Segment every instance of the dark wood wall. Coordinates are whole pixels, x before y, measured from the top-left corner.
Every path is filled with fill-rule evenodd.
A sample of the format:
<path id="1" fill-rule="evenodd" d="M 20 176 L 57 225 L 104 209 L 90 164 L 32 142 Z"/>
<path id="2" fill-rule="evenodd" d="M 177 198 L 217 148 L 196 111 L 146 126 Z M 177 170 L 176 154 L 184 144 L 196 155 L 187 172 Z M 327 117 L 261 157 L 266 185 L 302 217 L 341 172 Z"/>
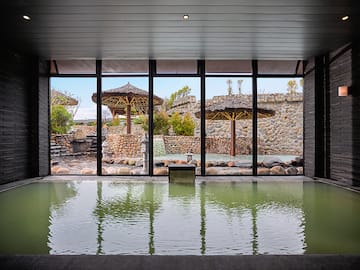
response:
<path id="1" fill-rule="evenodd" d="M 354 43 L 343 47 L 326 55 L 316 57 L 309 62 L 305 76 L 304 93 L 304 145 L 305 175 L 312 177 L 323 177 L 345 182 L 355 185 L 360 185 L 360 153 L 359 149 L 360 141 L 360 97 L 359 99 L 360 64 L 359 45 Z M 338 97 L 338 87 L 342 85 L 346 85 L 351 87 L 351 94 L 346 97 Z"/>
<path id="2" fill-rule="evenodd" d="M 312 178 L 315 174 L 315 62 L 312 58 L 308 63 L 305 70 L 306 74 L 304 81 L 304 102 L 304 108 L 303 110 L 304 116 L 304 174 Z"/>
<path id="3" fill-rule="evenodd" d="M 39 68 L 38 94 L 38 113 L 38 128 L 39 132 L 38 136 L 39 140 L 39 176 L 45 176 L 50 174 L 50 151 L 49 144 L 50 146 L 49 136 L 50 132 L 49 125 L 49 114 L 50 110 L 49 101 L 50 96 L 49 89 L 50 89 L 49 82 L 49 61 L 39 61 Z"/>
<path id="4" fill-rule="evenodd" d="M 48 151 L 48 122 L 47 118 L 48 112 L 47 98 L 48 88 L 48 76 L 45 76 L 47 66 L 47 62 L 42 62 L 39 66 L 39 59 L 36 57 L 25 55 L 7 49 L 1 48 L 0 53 L 0 149 L 0 183 L 4 183 L 16 180 L 47 174 L 49 171 L 48 158 L 46 154 Z M 39 79 L 39 72 L 40 68 L 43 72 L 43 77 Z"/>

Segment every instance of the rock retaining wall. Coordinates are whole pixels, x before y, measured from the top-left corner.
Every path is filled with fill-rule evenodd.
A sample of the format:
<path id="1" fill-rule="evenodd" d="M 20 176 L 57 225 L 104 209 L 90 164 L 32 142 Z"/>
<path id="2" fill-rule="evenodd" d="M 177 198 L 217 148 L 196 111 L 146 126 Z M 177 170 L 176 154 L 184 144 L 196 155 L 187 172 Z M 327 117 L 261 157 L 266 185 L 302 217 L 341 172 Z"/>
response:
<path id="1" fill-rule="evenodd" d="M 112 134 L 108 134 L 106 140 L 108 149 L 106 150 L 114 157 L 130 157 L 128 158 L 142 157 L 141 148 L 142 135 L 130 135 Z"/>
<path id="2" fill-rule="evenodd" d="M 303 149 L 303 98 L 302 93 L 284 94 L 276 93 L 278 94 L 258 94 L 258 108 L 265 108 L 275 110 L 275 114 L 273 117 L 258 119 L 258 142 L 259 154 L 279 154 L 302 155 Z M 168 113 L 178 112 L 182 114 L 189 111 L 196 122 L 195 136 L 200 136 L 200 119 L 195 118 L 195 112 L 200 110 L 199 102 L 195 101 L 193 96 L 181 99 L 176 104 Z M 230 140 L 230 121 L 206 120 L 206 133 L 207 137 L 217 137 L 224 140 L 225 144 Z M 236 123 L 236 134 L 237 138 L 251 138 L 252 136 L 252 120 L 238 120 Z M 211 99 L 206 101 L 206 106 L 216 103 L 221 103 L 228 99 L 235 99 L 251 105 L 252 103 L 252 95 L 233 95 L 229 96 L 225 96 L 216 96 Z M 239 149 L 251 149 L 252 144 L 250 139 L 247 145 L 241 145 Z M 237 143 L 243 144 L 243 140 L 237 140 Z"/>
<path id="3" fill-rule="evenodd" d="M 165 146 L 166 154 L 177 154 L 179 153 L 184 154 L 188 152 L 191 152 L 195 154 L 200 154 L 200 137 L 196 136 L 164 136 L 163 138 Z M 206 152 L 208 153 L 229 154 L 230 150 L 230 138 L 212 137 L 206 137 Z M 251 142 L 251 138 L 239 137 L 236 142 L 236 153 L 239 154 L 246 155 L 251 154 Z"/>

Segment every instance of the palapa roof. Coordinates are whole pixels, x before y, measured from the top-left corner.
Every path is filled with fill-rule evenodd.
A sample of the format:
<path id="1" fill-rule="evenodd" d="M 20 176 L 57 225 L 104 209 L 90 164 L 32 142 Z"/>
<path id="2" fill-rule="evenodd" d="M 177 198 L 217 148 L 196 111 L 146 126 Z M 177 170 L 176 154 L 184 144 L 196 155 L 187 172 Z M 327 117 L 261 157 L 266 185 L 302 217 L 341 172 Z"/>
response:
<path id="1" fill-rule="evenodd" d="M 102 105 L 109 106 L 110 110 L 114 111 L 119 114 L 124 114 L 127 105 L 129 105 L 133 108 L 139 113 L 146 113 L 148 109 L 148 92 L 144 90 L 140 89 L 129 83 L 117 88 L 106 90 L 102 92 Z M 164 102 L 160 97 L 153 95 L 153 101 L 154 105 L 160 105 Z M 97 95 L 95 92 L 92 96 L 92 100 L 96 103 Z"/>
<path id="2" fill-rule="evenodd" d="M 70 106 L 74 106 L 78 105 L 78 100 L 75 99 L 61 92 L 54 89 L 51 89 L 51 105 L 59 105 Z"/>
<path id="3" fill-rule="evenodd" d="M 248 104 L 238 99 L 232 98 L 234 99 L 227 99 L 223 102 L 216 103 L 206 107 L 205 111 L 206 119 L 213 120 L 239 120 L 252 119 L 253 111 L 252 104 Z M 262 108 L 257 108 L 257 118 L 263 118 L 270 117 L 276 114 L 274 110 Z M 200 118 L 201 112 L 201 110 L 195 113 L 196 118 Z"/>

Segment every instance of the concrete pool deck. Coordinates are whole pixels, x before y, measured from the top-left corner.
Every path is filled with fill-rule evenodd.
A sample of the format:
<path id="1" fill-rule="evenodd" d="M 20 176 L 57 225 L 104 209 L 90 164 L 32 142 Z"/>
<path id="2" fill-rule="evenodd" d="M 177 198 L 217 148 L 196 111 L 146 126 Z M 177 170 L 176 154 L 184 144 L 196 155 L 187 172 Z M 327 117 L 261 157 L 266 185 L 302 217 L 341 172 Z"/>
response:
<path id="1" fill-rule="evenodd" d="M 132 255 L 128 256 L 118 255 L 80 255 L 70 256 L 60 255 L 20 256 L 4 256 L 0 255 L 0 265 L 1 269 L 17 270 L 30 269 L 48 270 L 73 269 L 97 269 L 106 270 L 114 269 L 127 270 L 152 269 L 161 270 L 165 269 L 178 270 L 190 270 L 194 269 L 199 270 L 225 270 L 242 269 L 246 270 L 253 269 L 262 269 L 260 270 L 275 269 L 280 270 L 287 269 L 298 270 L 303 269 L 310 270 L 327 269 L 325 270 L 346 269 L 358 269 L 360 262 L 360 256 L 356 255 L 257 255 L 253 256 L 249 255 L 237 256 L 140 256 Z"/>
<path id="2" fill-rule="evenodd" d="M 12 182 L 0 185 L 0 192 L 6 191 L 14 188 L 29 184 L 34 182 L 61 181 L 110 181 L 114 182 L 135 183 L 146 183 L 150 182 L 157 183 L 168 183 L 168 176 L 107 176 L 85 175 L 51 175 L 51 176 L 31 178 Z M 315 180 L 309 177 L 301 176 L 284 176 L 279 176 L 196 176 L 195 183 L 211 182 L 226 183 L 234 182 L 239 183 L 243 182 L 245 183 L 254 182 L 252 183 L 261 182 L 311 182 Z"/>
<path id="3" fill-rule="evenodd" d="M 157 255 L 153 256 L 125 255 L 10 255 L 0 254 L 0 269 L 87 269 L 124 269 L 128 270 L 139 269 L 154 269 L 158 270 L 167 269 L 175 270 L 186 269 L 202 269 L 206 270 L 217 269 L 225 270 L 238 269 L 293 269 L 358 269 L 360 266 L 360 254 L 348 255 L 325 255 L 321 254 L 317 255 L 265 255 L 199 256 L 162 256 Z M 168 176 L 162 176 L 151 177 L 145 176 L 138 177 L 112 176 L 67 176 L 50 176 L 39 178 L 28 179 L 11 183 L 0 185 L 0 191 L 5 191 L 34 182 L 51 181 L 72 181 L 76 180 L 93 181 L 115 181 L 127 183 L 130 182 L 145 182 L 168 183 Z M 240 183 L 243 182 L 308 182 L 317 181 L 326 182 L 330 184 L 337 184 L 325 179 L 314 179 L 303 176 L 217 176 L 205 177 L 197 176 L 196 183 L 209 182 L 227 183 L 232 182 Z M 350 189 L 346 185 L 345 189 Z"/>

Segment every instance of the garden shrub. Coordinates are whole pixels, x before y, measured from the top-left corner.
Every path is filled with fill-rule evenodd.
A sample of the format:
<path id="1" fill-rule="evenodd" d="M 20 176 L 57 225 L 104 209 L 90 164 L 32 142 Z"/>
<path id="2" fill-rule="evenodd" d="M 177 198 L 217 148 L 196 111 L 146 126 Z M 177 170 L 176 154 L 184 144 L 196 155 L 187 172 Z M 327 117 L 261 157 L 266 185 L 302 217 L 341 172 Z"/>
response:
<path id="1" fill-rule="evenodd" d="M 73 124 L 74 124 L 73 119 L 71 113 L 69 113 L 63 105 L 53 105 L 51 108 L 51 129 L 52 133 L 60 134 L 64 134 L 68 133 L 68 132 Z"/>
<path id="2" fill-rule="evenodd" d="M 176 135 L 181 136 L 194 136 L 195 122 L 192 118 L 188 112 L 182 118 L 178 112 L 175 112 L 171 117 L 170 122 L 174 131 Z"/>
<path id="3" fill-rule="evenodd" d="M 153 121 L 154 135 L 168 135 L 170 127 L 169 118 L 166 112 L 164 111 L 160 111 L 162 112 L 157 112 L 153 114 Z M 148 131 L 148 117 L 143 115 L 140 117 L 142 128 L 146 131 Z"/>

